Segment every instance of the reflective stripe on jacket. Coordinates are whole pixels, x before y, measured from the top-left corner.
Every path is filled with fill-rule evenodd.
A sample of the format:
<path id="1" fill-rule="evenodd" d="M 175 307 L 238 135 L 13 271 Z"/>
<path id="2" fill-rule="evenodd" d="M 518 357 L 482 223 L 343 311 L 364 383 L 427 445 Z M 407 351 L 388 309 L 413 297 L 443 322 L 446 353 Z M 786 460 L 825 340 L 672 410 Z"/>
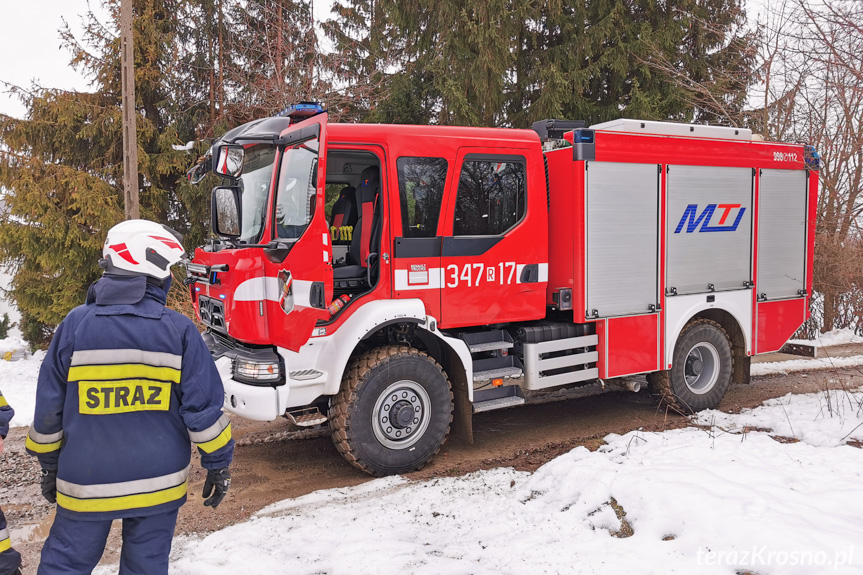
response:
<path id="1" fill-rule="evenodd" d="M 191 320 L 165 307 L 166 290 L 146 283 L 146 279 L 105 276 L 91 288 L 88 303 L 73 310 L 58 328 L 39 373 L 35 418 L 26 441 L 27 450 L 38 457 L 43 468 L 57 469 L 57 501 L 60 512 L 73 514 L 80 519 L 100 519 L 143 516 L 174 510 L 185 502 L 190 460 L 190 440 L 198 444 L 202 465 L 210 470 L 229 466 L 234 448 L 229 420 L 222 410 L 224 392 L 220 378 L 207 347 Z"/>

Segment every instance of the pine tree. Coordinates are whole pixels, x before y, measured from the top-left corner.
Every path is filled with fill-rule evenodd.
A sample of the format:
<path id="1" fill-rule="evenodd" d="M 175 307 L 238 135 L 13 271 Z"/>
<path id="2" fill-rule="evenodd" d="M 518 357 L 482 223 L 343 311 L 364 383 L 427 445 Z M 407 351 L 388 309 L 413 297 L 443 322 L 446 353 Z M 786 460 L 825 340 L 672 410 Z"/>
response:
<path id="1" fill-rule="evenodd" d="M 404 58 L 405 46 L 410 44 L 410 38 L 401 37 L 401 30 L 391 22 L 391 8 L 381 0 L 345 0 L 333 3 L 334 17 L 322 23 L 321 27 L 331 45 L 331 51 L 324 57 L 323 67 L 340 89 L 327 95 L 330 115 L 342 121 L 366 121 L 386 123 L 427 123 L 430 117 L 422 97 L 421 81 L 408 82 L 400 81 L 404 76 L 398 73 L 412 66 Z"/>
<path id="2" fill-rule="evenodd" d="M 499 0 L 472 0 L 455 2 L 451 0 L 420 0 L 408 3 L 387 0 L 384 5 L 389 10 L 391 21 L 399 28 L 401 37 L 406 38 L 404 67 L 398 74 L 407 86 L 416 81 L 433 108 L 435 122 L 444 124 L 493 126 L 505 123 L 503 112 L 507 82 L 513 63 L 513 39 L 517 30 L 517 25 L 530 3 L 523 0 L 511 2 Z"/>
<path id="3" fill-rule="evenodd" d="M 175 99 L 182 102 L 184 113 L 178 117 L 178 130 L 184 133 L 192 133 L 201 139 L 211 139 L 229 128 L 225 117 L 226 99 L 225 71 L 234 60 L 230 49 L 231 29 L 223 0 L 198 0 L 179 3 L 176 19 L 177 33 L 175 46 L 178 52 L 173 86 Z"/>
<path id="4" fill-rule="evenodd" d="M 44 89 L 20 94 L 28 110 L 25 120 L 0 115 L 0 187 L 6 190 L 5 200 L 8 209 L 0 222 L 0 261 L 12 268 L 11 297 L 22 314 L 22 329 L 40 334 L 60 322 L 69 310 L 83 302 L 87 287 L 100 276 L 98 261 L 107 230 L 123 219 L 122 194 L 122 146 L 120 96 L 119 38 L 90 15 L 82 44 L 67 30 L 63 36 L 66 47 L 72 51 L 72 62 L 93 78 L 94 92 L 83 93 Z M 188 234 L 187 244 L 200 243 L 204 235 L 204 198 L 197 198 L 179 183 L 190 159 L 186 153 L 174 151 L 171 146 L 194 136 L 182 120 L 183 104 L 176 102 L 170 89 L 176 69 L 176 14 L 182 0 L 136 0 L 135 5 L 135 61 L 139 163 L 142 217 L 165 223 Z M 116 21 L 119 4 L 114 0 L 108 4 Z"/>
<path id="5" fill-rule="evenodd" d="M 251 120 L 274 115 L 289 105 L 303 100 L 322 100 L 329 90 L 329 85 L 320 73 L 320 56 L 314 25 L 311 0 L 250 0 L 230 6 L 228 15 L 232 31 L 229 42 L 233 62 L 226 64 L 225 76 L 229 125 L 234 126 Z"/>
<path id="6" fill-rule="evenodd" d="M 16 325 L 12 323 L 8 313 L 4 313 L 0 322 L 0 340 L 7 339 L 10 330 Z"/>
<path id="7" fill-rule="evenodd" d="M 740 115 L 752 77 L 755 36 L 742 32 L 745 19 L 741 0 L 537 0 L 486 1 L 418 0 L 408 3 L 390 0 L 350 0 L 339 9 L 338 33 L 349 37 L 338 54 L 360 47 L 360 62 L 373 52 L 363 49 L 375 35 L 368 22 L 384 21 L 388 35 L 399 40 L 399 51 L 378 102 L 370 102 L 368 108 L 410 109 L 418 103 L 432 123 L 525 127 L 539 118 L 558 117 L 581 119 L 594 123 L 625 116 L 662 120 L 726 121 Z M 422 114 L 406 114 L 423 119 Z M 375 9 L 375 19 L 368 18 Z"/>
<path id="8" fill-rule="evenodd" d="M 517 79 L 508 108 L 512 123 L 523 125 L 533 120 L 546 117 L 563 117 L 583 119 L 595 123 L 626 116 L 654 120 L 726 122 L 739 119 L 753 75 L 755 37 L 742 31 L 745 15 L 740 0 L 676 0 L 672 2 L 649 0 L 564 0 L 559 3 L 547 2 L 537 11 L 538 17 L 525 22 L 522 42 L 518 44 Z"/>

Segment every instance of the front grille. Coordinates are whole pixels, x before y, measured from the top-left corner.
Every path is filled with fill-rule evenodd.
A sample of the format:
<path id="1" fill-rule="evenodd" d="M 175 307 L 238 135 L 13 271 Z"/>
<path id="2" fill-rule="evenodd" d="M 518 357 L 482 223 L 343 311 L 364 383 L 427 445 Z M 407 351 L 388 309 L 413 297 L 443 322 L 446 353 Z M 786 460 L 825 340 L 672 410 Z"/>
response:
<path id="1" fill-rule="evenodd" d="M 217 342 L 220 346 L 226 350 L 231 351 L 238 349 L 236 341 L 226 335 L 214 331 L 210 332 L 215 342 Z"/>
<path id="2" fill-rule="evenodd" d="M 199 308 L 202 322 L 212 328 L 219 330 L 226 331 L 224 311 L 224 305 L 222 301 L 212 298 L 204 296 L 198 296 Z"/>

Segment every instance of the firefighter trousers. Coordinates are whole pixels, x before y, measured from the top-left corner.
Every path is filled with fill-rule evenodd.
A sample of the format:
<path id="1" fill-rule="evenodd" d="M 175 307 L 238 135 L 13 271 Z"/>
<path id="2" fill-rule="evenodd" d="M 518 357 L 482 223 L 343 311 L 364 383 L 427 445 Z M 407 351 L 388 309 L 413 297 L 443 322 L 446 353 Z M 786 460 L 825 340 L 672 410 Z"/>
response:
<path id="1" fill-rule="evenodd" d="M 41 559 L 37 575 L 89 575 L 98 563 L 104 551 L 112 520 L 89 521 L 72 519 L 62 513 L 57 515 L 42 550 Z M 178 509 L 169 512 L 149 516 L 122 519 L 122 544 L 119 575 L 167 575 L 169 555 L 178 513 Z"/>
<path id="2" fill-rule="evenodd" d="M 8 534 L 6 520 L 1 508 L 0 510 L 0 575 L 10 575 L 15 572 L 21 562 L 21 556 L 15 549 L 11 547 L 11 540 Z"/>

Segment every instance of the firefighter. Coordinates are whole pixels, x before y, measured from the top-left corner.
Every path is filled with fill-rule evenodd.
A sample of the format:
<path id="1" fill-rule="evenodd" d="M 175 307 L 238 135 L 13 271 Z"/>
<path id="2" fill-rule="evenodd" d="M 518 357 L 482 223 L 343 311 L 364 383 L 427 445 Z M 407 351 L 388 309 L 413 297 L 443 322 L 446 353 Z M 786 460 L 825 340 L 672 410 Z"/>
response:
<path id="1" fill-rule="evenodd" d="M 42 470 L 41 490 L 48 502 L 57 504 L 56 517 L 42 551 L 38 575 L 90 573 L 101 558 L 113 519 L 123 519 L 120 575 L 167 573 L 170 548 L 179 508 L 186 502 L 190 461 L 190 440 L 197 444 L 207 476 L 203 490 L 204 506 L 218 507 L 229 487 L 233 445 L 229 419 L 222 412 L 223 384 L 211 356 L 195 325 L 186 317 L 164 306 L 171 279 L 170 268 L 185 255 L 180 236 L 169 228 L 144 220 L 130 220 L 114 226 L 108 233 L 100 262 L 105 274 L 89 290 L 86 304 L 73 310 L 58 327 L 42 365 L 38 379 L 35 417 L 26 441 L 27 451 L 38 457 Z"/>
<path id="2" fill-rule="evenodd" d="M 7 530 L 7 524 L 2 509 L 0 509 L 0 575 L 20 575 L 21 556 L 16 550 L 11 547 L 11 540 Z M 0 391 L 0 455 L 4 450 L 4 440 L 8 433 L 9 429 L 9 422 L 14 416 L 14 411 Z"/>

